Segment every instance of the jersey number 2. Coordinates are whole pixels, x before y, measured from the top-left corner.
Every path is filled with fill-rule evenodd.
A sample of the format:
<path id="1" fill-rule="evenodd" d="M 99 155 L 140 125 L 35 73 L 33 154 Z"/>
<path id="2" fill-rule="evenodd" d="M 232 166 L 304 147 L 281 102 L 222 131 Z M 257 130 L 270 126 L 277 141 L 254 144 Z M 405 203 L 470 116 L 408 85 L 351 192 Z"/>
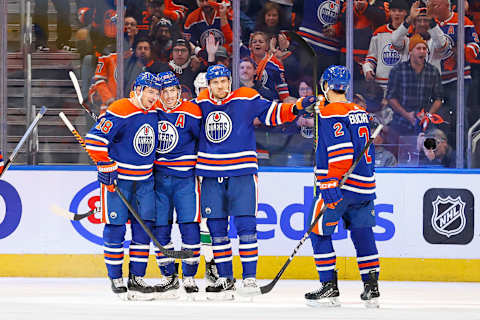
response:
<path id="1" fill-rule="evenodd" d="M 367 144 L 370 138 L 369 136 L 369 132 L 368 127 L 362 126 L 358 128 L 358 134 L 360 138 L 364 138 L 365 140 L 365 144 Z M 368 148 L 365 153 L 365 159 L 367 164 L 373 163 L 372 162 L 372 158 L 369 154 L 369 148 Z"/>

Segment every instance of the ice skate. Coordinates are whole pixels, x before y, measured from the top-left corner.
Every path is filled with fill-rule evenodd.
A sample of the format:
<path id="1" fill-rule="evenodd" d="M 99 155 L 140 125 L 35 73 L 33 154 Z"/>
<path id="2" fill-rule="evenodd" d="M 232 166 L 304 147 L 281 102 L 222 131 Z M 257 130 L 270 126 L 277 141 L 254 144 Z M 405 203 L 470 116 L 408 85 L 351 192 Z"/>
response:
<path id="1" fill-rule="evenodd" d="M 379 308 L 378 298 L 380 297 L 380 293 L 379 292 L 377 275 L 376 271 L 373 270 L 369 272 L 369 280 L 365 282 L 364 283 L 364 290 L 361 294 L 360 296 L 361 298 L 364 302 L 366 307 L 369 308 Z"/>
<path id="2" fill-rule="evenodd" d="M 208 300 L 234 300 L 235 283 L 235 279 L 231 279 L 223 277 L 220 277 L 214 284 L 206 287 L 207 297 Z"/>
<path id="3" fill-rule="evenodd" d="M 242 281 L 242 285 L 238 290 L 239 295 L 250 298 L 249 301 L 253 301 L 253 297 L 261 294 L 259 286 L 258 286 L 255 278 L 247 278 Z"/>
<path id="4" fill-rule="evenodd" d="M 164 276 L 159 283 L 154 286 L 155 294 L 155 298 L 160 300 L 165 299 L 175 299 L 179 298 L 178 290 L 180 286 L 179 283 L 178 274 L 175 273 L 169 276 Z"/>
<path id="5" fill-rule="evenodd" d="M 128 300 L 128 296 L 127 292 L 128 292 L 127 288 L 124 283 L 123 278 L 117 278 L 115 279 L 110 279 L 111 283 L 111 288 L 114 294 L 115 293 L 121 300 L 125 301 Z"/>
<path id="6" fill-rule="evenodd" d="M 339 296 L 338 284 L 336 271 L 335 270 L 333 279 L 329 281 L 323 282 L 321 288 L 305 294 L 306 304 L 312 307 L 337 307 L 341 305 L 338 298 Z"/>
<path id="7" fill-rule="evenodd" d="M 129 277 L 127 287 L 128 285 L 128 299 L 133 300 L 146 301 L 154 299 L 154 288 L 145 282 L 143 277 L 130 274 Z"/>
<path id="8" fill-rule="evenodd" d="M 206 261 L 206 266 L 205 277 L 207 281 L 211 284 L 213 284 L 218 280 L 219 276 L 217 268 L 215 263 L 213 259 L 211 261 L 207 262 Z"/>
<path id="9" fill-rule="evenodd" d="M 197 287 L 194 277 L 184 277 L 183 280 L 183 287 L 187 295 L 187 299 L 195 301 L 196 299 L 196 297 L 199 291 L 198 285 Z"/>

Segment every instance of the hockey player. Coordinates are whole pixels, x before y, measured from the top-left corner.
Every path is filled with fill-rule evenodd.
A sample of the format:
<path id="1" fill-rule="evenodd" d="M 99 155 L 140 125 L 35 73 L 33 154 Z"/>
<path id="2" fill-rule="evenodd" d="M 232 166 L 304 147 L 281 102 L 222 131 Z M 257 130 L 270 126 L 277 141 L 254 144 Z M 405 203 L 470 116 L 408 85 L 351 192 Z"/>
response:
<path id="1" fill-rule="evenodd" d="M 127 221 L 130 213 L 115 191 L 115 184 L 126 197 L 129 202 L 137 205 L 139 214 L 149 228 L 153 227 L 155 216 L 155 208 L 154 181 L 152 175 L 158 129 L 158 119 L 155 107 L 159 93 L 159 86 L 157 77 L 150 73 L 144 72 L 139 75 L 135 82 L 131 98 L 118 100 L 111 104 L 106 113 L 89 132 L 86 137 L 86 143 L 87 149 L 97 163 L 98 171 L 98 179 L 101 184 L 101 195 L 102 221 L 106 223 L 103 231 L 104 251 L 104 257 L 113 292 L 117 294 L 123 299 L 127 298 L 133 300 L 151 300 L 154 296 L 154 288 L 146 284 L 143 279 L 147 265 L 150 245 L 150 239 L 135 218 L 131 219 L 132 240 L 129 249 L 130 259 L 128 285 L 128 293 L 122 277 L 122 266 L 124 254 L 124 244 Z"/>
<path id="2" fill-rule="evenodd" d="M 196 168 L 196 174 L 203 177 L 201 189 L 201 208 L 203 217 L 208 218 L 207 223 L 212 239 L 214 258 L 220 277 L 216 283 L 206 288 L 210 299 L 233 299 L 234 283 L 232 265 L 232 249 L 228 234 L 228 216 L 232 217 L 239 237 L 239 252 L 243 270 L 243 288 L 257 290 L 256 274 L 258 255 L 257 233 L 256 229 L 257 193 L 257 172 L 258 168 L 253 120 L 257 117 L 267 125 L 275 126 L 295 119 L 297 114 L 315 101 L 315 97 L 301 98 L 295 104 L 273 102 L 261 98 L 257 91 L 244 87 L 231 92 L 231 73 L 224 65 L 214 65 L 207 69 L 208 90 L 203 90 L 195 100 L 202 110 L 202 123 Z"/>
<path id="3" fill-rule="evenodd" d="M 182 260 L 183 278 L 183 286 L 187 294 L 197 293 L 199 289 L 195 282 L 194 277 L 197 272 L 200 254 L 200 232 L 199 223 L 201 218 L 200 209 L 200 187 L 198 179 L 194 176 L 198 139 L 201 122 L 201 110 L 195 103 L 180 99 L 181 93 L 180 83 L 173 72 L 168 71 L 159 74 L 160 90 L 160 99 L 157 105 L 159 136 L 159 143 L 156 151 L 155 170 L 155 195 L 157 212 L 154 233 L 161 245 L 173 250 L 173 245 L 171 241 L 171 233 L 173 221 L 173 211 L 176 211 L 176 220 L 179 225 L 182 239 L 182 249 L 193 251 L 194 257 Z M 164 277 L 161 283 L 154 286 L 159 298 L 168 298 L 177 297 L 176 291 L 179 287 L 178 277 L 173 258 L 166 257 L 157 251 L 157 262 Z"/>
<path id="4" fill-rule="evenodd" d="M 365 110 L 356 104 L 348 102 L 345 95 L 349 85 L 350 73 L 344 66 L 333 65 L 325 70 L 320 81 L 322 90 L 329 104 L 319 109 L 319 137 L 316 155 L 316 187 L 319 191 L 310 214 L 312 222 L 324 204 L 327 208 L 310 235 L 316 266 L 321 282 L 320 289 L 304 294 L 309 306 L 319 306 L 324 305 L 335 306 L 339 304 L 338 300 L 339 292 L 337 285 L 336 258 L 331 236 L 342 217 L 345 227 L 350 230 L 352 240 L 356 250 L 358 266 L 365 287 L 360 299 L 368 302 L 367 306 L 377 306 L 376 301 L 380 294 L 378 289 L 379 259 L 372 228 L 375 224 L 375 213 L 373 201 L 375 197 L 374 156 L 375 152 L 373 144 L 365 154 L 361 153 L 369 137 L 370 132 L 369 119 Z M 361 160 L 342 188 L 339 188 L 339 182 L 358 156 Z"/>

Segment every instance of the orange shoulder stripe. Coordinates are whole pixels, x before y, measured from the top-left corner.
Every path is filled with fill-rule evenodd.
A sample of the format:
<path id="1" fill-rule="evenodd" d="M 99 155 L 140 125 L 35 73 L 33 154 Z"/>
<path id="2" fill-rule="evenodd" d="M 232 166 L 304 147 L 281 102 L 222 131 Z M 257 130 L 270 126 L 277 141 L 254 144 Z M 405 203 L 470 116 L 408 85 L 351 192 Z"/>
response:
<path id="1" fill-rule="evenodd" d="M 107 111 L 110 111 L 115 114 L 121 116 L 127 116 L 135 112 L 141 111 L 137 107 L 130 102 L 127 98 L 123 98 L 118 100 L 114 102 L 108 107 Z"/>
<path id="2" fill-rule="evenodd" d="M 200 117 L 203 115 L 199 106 L 192 102 L 184 100 L 181 104 L 175 111 L 180 111 L 188 113 L 195 117 Z"/>

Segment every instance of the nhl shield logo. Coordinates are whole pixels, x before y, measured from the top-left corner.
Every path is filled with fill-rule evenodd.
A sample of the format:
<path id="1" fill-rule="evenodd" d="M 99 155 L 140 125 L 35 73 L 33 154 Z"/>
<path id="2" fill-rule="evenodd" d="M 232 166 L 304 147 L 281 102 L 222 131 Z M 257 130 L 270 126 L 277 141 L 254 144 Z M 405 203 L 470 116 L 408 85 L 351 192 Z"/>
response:
<path id="1" fill-rule="evenodd" d="M 454 199 L 452 197 L 442 198 L 438 195 L 434 202 L 432 202 L 433 210 L 431 221 L 433 229 L 438 233 L 446 236 L 449 238 L 462 232 L 466 225 L 465 208 L 465 203 L 459 196 Z"/>
<path id="2" fill-rule="evenodd" d="M 207 139 L 211 142 L 215 143 L 219 143 L 224 141 L 228 138 L 231 133 L 232 129 L 232 122 L 229 116 L 225 112 L 221 111 L 214 111 L 209 114 L 206 119 L 205 126 L 205 132 Z"/>
<path id="3" fill-rule="evenodd" d="M 158 126 L 158 136 L 159 144 L 158 142 L 157 152 L 162 153 L 162 154 L 167 153 L 171 151 L 175 148 L 177 144 L 179 139 L 179 135 L 177 130 L 174 125 L 167 121 L 159 121 Z"/>
<path id="4" fill-rule="evenodd" d="M 140 155 L 145 157 L 150 155 L 154 149 L 155 145 L 155 133 L 153 128 L 148 124 L 143 124 L 137 131 L 134 138 L 133 143 L 134 148 L 136 152 Z"/>
<path id="5" fill-rule="evenodd" d="M 317 15 L 320 22 L 325 25 L 332 25 L 336 23 L 337 22 L 337 18 L 340 11 L 340 6 L 337 2 L 331 1 L 324 1 L 319 7 L 317 11 Z"/>
<path id="6" fill-rule="evenodd" d="M 400 61 L 401 57 L 398 51 L 394 49 L 393 44 L 389 43 L 383 48 L 382 53 L 382 60 L 385 65 L 389 66 L 393 66 L 397 64 Z"/>

